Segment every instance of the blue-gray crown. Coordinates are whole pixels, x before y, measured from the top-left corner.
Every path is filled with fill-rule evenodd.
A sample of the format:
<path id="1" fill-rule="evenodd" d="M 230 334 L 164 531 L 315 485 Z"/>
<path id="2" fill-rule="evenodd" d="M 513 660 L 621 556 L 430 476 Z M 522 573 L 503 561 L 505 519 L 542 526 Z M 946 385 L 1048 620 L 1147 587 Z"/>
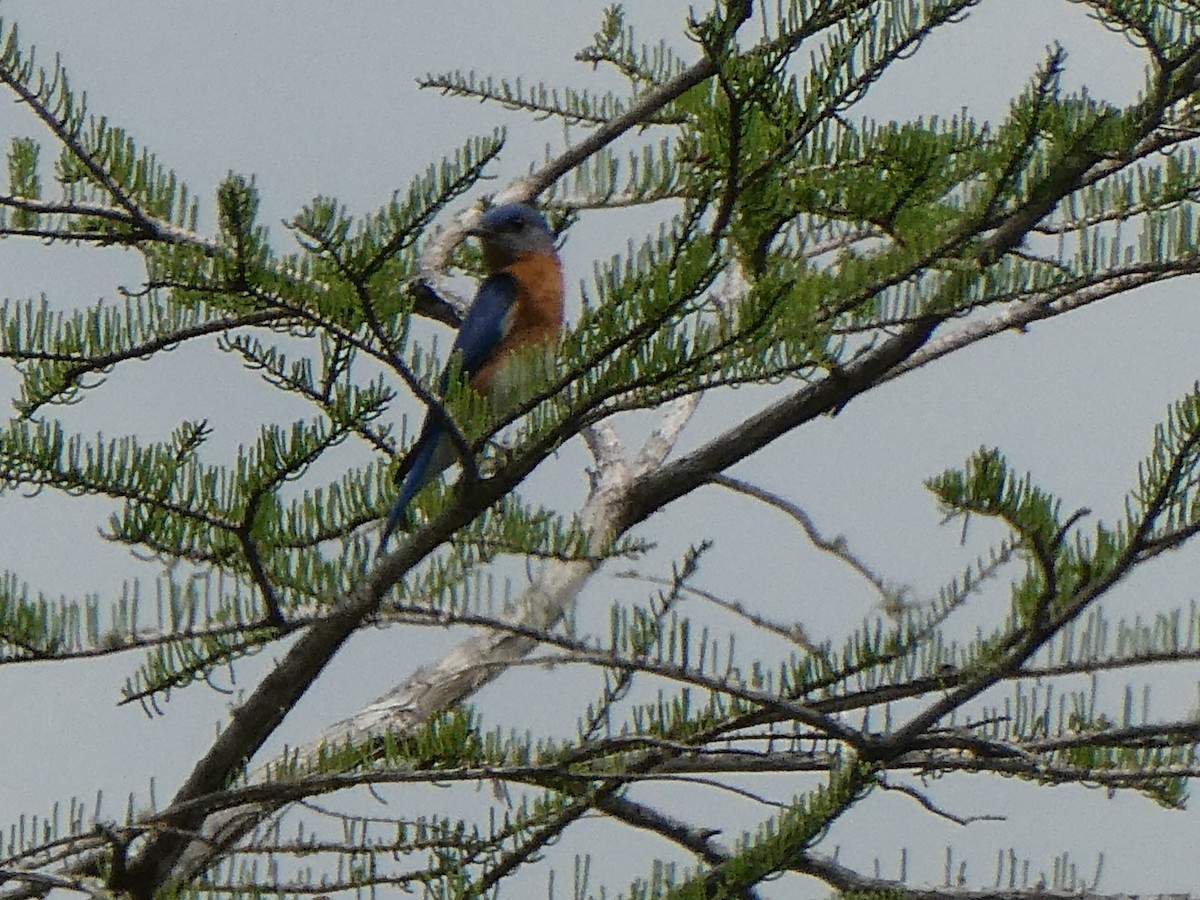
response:
<path id="1" fill-rule="evenodd" d="M 520 203 L 507 203 L 490 208 L 480 218 L 477 224 L 468 230 L 468 234 L 480 238 L 489 249 L 510 257 L 533 252 L 548 252 L 554 250 L 554 237 L 542 215 L 530 206 Z"/>

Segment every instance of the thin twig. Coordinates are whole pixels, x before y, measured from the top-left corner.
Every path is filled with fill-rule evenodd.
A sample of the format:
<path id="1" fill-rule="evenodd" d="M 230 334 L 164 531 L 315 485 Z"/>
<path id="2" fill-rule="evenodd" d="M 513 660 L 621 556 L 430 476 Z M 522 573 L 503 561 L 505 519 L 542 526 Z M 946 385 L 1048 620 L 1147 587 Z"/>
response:
<path id="1" fill-rule="evenodd" d="M 891 588 L 867 565 L 851 551 L 845 538 L 840 535 L 831 540 L 824 537 L 809 514 L 798 505 L 774 493 L 724 473 L 718 473 L 710 477 L 710 482 L 761 501 L 783 512 L 799 524 L 811 543 L 818 549 L 831 555 L 843 562 L 869 582 L 881 596 L 883 609 L 890 615 L 897 616 L 907 607 L 904 598 L 908 588 Z"/>
<path id="2" fill-rule="evenodd" d="M 789 625 L 771 619 L 751 611 L 740 601 L 725 599 L 710 591 L 691 585 L 684 585 L 685 591 L 743 619 L 755 626 L 785 639 L 795 644 L 807 652 L 814 652 L 818 649 L 808 636 L 803 624 L 797 621 Z M 662 577 L 644 574 L 633 570 L 614 573 L 614 577 L 645 582 L 665 586 L 670 585 L 671 581 Z"/>
<path id="3" fill-rule="evenodd" d="M 880 786 L 883 790 L 902 794 L 911 798 L 920 804 L 923 808 L 937 816 L 964 827 L 973 823 L 987 821 L 992 822 L 1007 821 L 1005 816 L 987 814 L 975 816 L 960 816 L 952 813 L 938 806 L 924 793 L 908 785 L 890 783 L 885 779 L 881 779 Z"/>

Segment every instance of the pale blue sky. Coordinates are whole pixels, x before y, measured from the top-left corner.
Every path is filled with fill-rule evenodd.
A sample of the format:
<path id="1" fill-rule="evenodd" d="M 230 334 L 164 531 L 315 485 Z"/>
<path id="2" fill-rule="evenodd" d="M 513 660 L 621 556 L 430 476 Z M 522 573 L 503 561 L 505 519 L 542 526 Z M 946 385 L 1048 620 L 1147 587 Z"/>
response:
<path id="1" fill-rule="evenodd" d="M 511 141 L 495 174 L 500 185 L 563 143 L 562 129 L 502 110 L 416 90 L 416 76 L 456 68 L 560 84 L 616 84 L 570 59 L 597 28 L 602 2 L 317 3 L 129 2 L 113 5 L 4 0 L 0 11 L 48 61 L 59 51 L 76 87 L 87 91 L 92 110 L 121 123 L 206 200 L 229 169 L 258 177 L 264 221 L 283 243 L 281 222 L 315 194 L 334 194 L 356 211 L 368 211 L 469 136 L 507 125 Z M 981 544 L 960 548 L 958 527 L 942 528 L 921 480 L 959 463 L 980 444 L 997 444 L 1073 507 L 1086 504 L 1110 520 L 1165 408 L 1197 379 L 1194 286 L 1183 282 L 1103 304 L 1067 320 L 1004 336 L 884 388 L 756 456 L 737 471 L 802 503 L 830 533 L 841 532 L 891 580 L 928 592 L 952 576 Z M 1045 866 L 1058 850 L 1069 850 L 1086 871 L 1106 848 L 1104 891 L 1195 888 L 1191 873 L 1165 865 L 1193 854 L 1200 837 L 1196 814 L 1167 815 L 1136 796 L 1107 800 L 1101 792 L 948 778 L 930 791 L 958 815 L 1005 813 L 1010 821 L 963 829 L 915 812 L 911 801 L 878 796 L 842 821 L 831 837 L 847 863 L 862 865 L 878 852 L 888 876 L 900 847 L 910 849 L 910 872 L 937 881 L 947 842 L 969 854 L 971 883 L 989 884 L 997 848 L 1011 848 Z M 131 656 L 80 664 L 7 666 L 0 670 L 0 770 L 22 776 L 0 787 L 0 823 L 104 785 L 110 816 L 154 776 L 160 801 L 170 794 L 223 713 L 227 699 L 200 686 L 173 696 L 164 718 L 149 720 L 136 708 L 115 708 L 119 687 L 138 659 Z M 969 111 L 978 118 L 997 119 L 1056 39 L 1069 49 L 1066 82 L 1120 104 L 1141 86 L 1141 56 L 1061 0 L 986 0 L 969 22 L 939 35 L 874 89 L 859 112 L 884 119 Z M 874 611 L 875 596 L 758 506 L 709 491 L 690 498 L 648 524 L 644 534 L 661 545 L 644 568 L 666 563 L 702 537 L 717 538 L 701 581 L 714 591 L 805 622 L 816 635 L 838 636 Z M 209 417 L 218 429 L 214 447 L 245 437 L 246 421 L 284 412 L 232 361 L 196 347 L 130 369 L 65 417 L 78 429 L 169 431 L 181 418 Z M 48 592 L 117 594 L 123 582 L 152 570 L 96 537 L 107 510 L 101 501 L 5 496 L 0 538 L 9 566 Z M 451 634 L 391 631 L 362 634 L 287 722 L 273 745 L 302 740 L 353 711 L 453 641 Z M 45 291 L 56 305 L 84 305 L 138 283 L 141 269 L 131 253 L 0 243 L 3 296 L 18 298 Z M 552 674 L 555 704 L 527 704 L 551 683 L 542 671 L 524 670 L 504 679 L 479 699 L 496 718 L 521 729 L 553 722 L 568 730 L 595 682 Z M 586 217 L 564 247 L 570 285 L 649 227 L 648 215 L 597 214 Z M 1144 591 L 1155 610 L 1188 602 L 1194 595 L 1196 553 L 1188 551 L 1128 588 L 1109 608 L 1137 609 Z M 680 35 L 687 3 L 655 1 L 627 4 L 644 41 L 665 37 L 688 59 L 696 53 Z M 529 491 L 563 501 L 583 494 L 582 452 L 571 446 L 531 481 Z M 706 399 L 689 446 L 771 391 L 746 391 Z M 1179 716 L 1196 705 L 1195 683 L 1159 686 L 1155 714 Z M 25 108 L 0 103 L 0 139 L 39 132 Z M 596 622 L 623 584 L 601 578 L 586 597 Z M 266 660 L 239 665 L 237 687 L 252 684 Z M 768 813 L 731 805 L 730 820 L 747 825 Z"/>

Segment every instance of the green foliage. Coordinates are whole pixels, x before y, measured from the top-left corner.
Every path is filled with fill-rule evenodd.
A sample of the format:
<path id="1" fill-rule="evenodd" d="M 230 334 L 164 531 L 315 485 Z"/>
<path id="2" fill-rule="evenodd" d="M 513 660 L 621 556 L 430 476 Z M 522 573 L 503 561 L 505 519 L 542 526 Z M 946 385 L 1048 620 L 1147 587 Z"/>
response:
<path id="1" fill-rule="evenodd" d="M 629 80 L 634 89 L 641 85 L 655 85 L 679 74 L 684 68 L 684 64 L 664 40 L 650 46 L 637 43 L 632 29 L 626 22 L 622 5 L 616 4 L 604 9 L 599 29 L 594 35 L 593 43 L 576 54 L 576 60 L 592 63 L 594 69 L 602 64 L 611 65 Z"/>
<path id="2" fill-rule="evenodd" d="M 41 182 L 38 170 L 39 145 L 30 138 L 13 138 L 8 157 L 9 183 L 9 196 L 36 201 L 41 198 Z M 12 222 L 15 228 L 33 228 L 38 220 L 36 214 L 29 210 L 18 207 L 13 213 Z"/>
<path id="3" fill-rule="evenodd" d="M 91 308 L 69 312 L 53 308 L 46 297 L 22 301 L 5 300 L 0 306 L 0 354 L 14 362 L 21 380 L 15 407 L 23 419 L 36 416 L 46 404 L 69 404 L 80 400 L 82 391 L 102 385 L 104 377 L 115 365 L 172 349 L 186 339 L 221 333 L 236 322 L 214 309 L 163 302 L 161 295 L 151 292 L 123 298 L 120 304 L 101 302 Z"/>
<path id="4" fill-rule="evenodd" d="M 835 640 L 812 643 L 798 622 L 777 622 L 701 590 L 705 531 L 646 597 L 613 603 L 597 634 L 562 610 L 512 609 L 513 565 L 562 565 L 579 584 L 607 560 L 639 560 L 650 545 L 618 511 L 598 533 L 590 519 L 521 499 L 521 480 L 589 426 L 714 388 L 784 385 L 777 434 L 753 416 L 649 476 L 627 465 L 623 491 L 652 493 L 651 512 L 702 485 L 768 442 L 914 366 L 1003 329 L 1054 316 L 1129 288 L 1197 271 L 1199 163 L 1195 149 L 1198 18 L 1179 4 L 1091 1 L 1088 9 L 1145 50 L 1150 71 L 1141 97 L 1124 107 L 1062 85 L 1068 58 L 1054 46 L 998 122 L 934 117 L 878 122 L 856 116 L 855 105 L 887 71 L 970 13 L 974 0 L 781 1 L 773 9 L 726 0 L 689 21 L 687 52 L 638 41 L 619 6 L 609 7 L 580 62 L 617 71 L 626 92 L 551 87 L 457 72 L 425 77 L 424 87 L 593 130 L 594 148 L 554 159 L 527 179 L 557 230 L 569 232 L 583 211 L 669 203 L 661 229 L 597 266 L 552 366 L 535 373 L 521 402 L 498 409 L 467 388 L 435 347 L 412 340 L 413 315 L 458 320 L 435 280 L 445 273 L 482 274 L 480 254 L 439 244 L 449 207 L 478 190 L 505 146 L 501 129 L 467 141 L 363 216 L 321 193 L 289 219 L 282 243 L 262 223 L 256 178 L 231 172 L 215 189 L 210 209 L 123 129 L 92 113 L 58 62 L 44 71 L 1 24 L 0 82 L 48 129 L 56 151 L 50 167 L 32 138 L 11 139 L 0 236 L 131 248 L 146 265 L 140 289 L 72 311 L 47 296 L 0 305 L 0 353 L 17 371 L 15 416 L 0 429 L 0 490 L 99 496 L 110 509 L 103 537 L 164 566 L 157 580 L 127 583 L 116 596 L 54 597 L 7 570 L 0 577 L 0 663 L 143 652 L 122 696 L 156 712 L 177 691 L 265 648 L 285 654 L 348 621 L 329 655 L 359 626 L 477 628 L 596 674 L 599 687 L 570 738 L 514 732 L 463 706 L 287 756 L 261 784 L 241 769 L 270 733 L 236 748 L 226 768 L 155 819 L 131 806 L 121 825 L 93 833 L 74 807 L 63 830 L 51 819 L 22 820 L 9 832 L 5 870 L 53 854 L 88 856 L 89 873 L 119 891 L 137 852 L 202 830 L 205 815 L 388 784 L 499 783 L 517 799 L 484 803 L 479 822 L 436 813 L 342 821 L 341 842 L 284 837 L 277 822 L 220 859 L 176 894 L 347 891 L 394 884 L 444 897 L 487 896 L 584 817 L 602 814 L 677 842 L 698 860 L 694 868 L 656 863 L 626 891 L 629 897 L 745 896 L 769 877 L 811 870 L 813 847 L 888 772 L 984 772 L 1050 784 L 1093 783 L 1182 808 L 1200 744 L 1195 723 L 1160 723 L 1098 693 L 1056 690 L 1059 678 L 1194 659 L 1200 652 L 1200 616 L 1193 607 L 1110 624 L 1098 603 L 1138 568 L 1200 532 L 1200 385 L 1170 408 L 1118 516 L 1073 511 L 991 447 L 926 483 L 948 519 L 996 519 L 1005 536 L 932 596 L 913 599 L 862 569 L 841 540 L 822 545 L 883 593 L 886 611 Z M 168 422 L 159 441 L 112 427 L 93 437 L 69 425 L 63 408 L 115 389 L 108 376 L 148 357 L 166 369 L 183 343 L 224 353 L 291 406 L 285 419 L 249 424 L 219 453 L 207 421 Z M 780 809 L 730 847 L 641 803 L 636 785 L 750 772 L 792 778 Z M 468 477 L 431 483 L 413 502 L 414 533 L 382 562 L 373 536 L 394 495 L 393 468 L 413 429 L 392 430 L 400 396 L 444 411 L 460 438 Z M 281 881 L 276 855 L 333 857 L 331 888 L 311 872 Z M 456 677 L 476 689 L 515 656 Z M 712 601 L 738 628 L 692 613 L 694 600 Z M 742 629 L 770 636 L 778 652 L 742 640 Z M 636 127 L 640 136 L 616 152 L 610 141 Z M 283 716 L 307 684 L 268 714 Z"/>
<path id="5" fill-rule="evenodd" d="M 1169 408 L 1166 421 L 1155 428 L 1151 453 L 1138 469 L 1138 485 L 1129 498 L 1129 515 L 1127 525 L 1133 540 L 1148 544 L 1154 541 L 1170 540 L 1173 536 L 1187 533 L 1195 529 L 1200 521 L 1200 497 L 1196 490 L 1197 471 L 1200 467 L 1200 384 L 1192 392 Z"/>

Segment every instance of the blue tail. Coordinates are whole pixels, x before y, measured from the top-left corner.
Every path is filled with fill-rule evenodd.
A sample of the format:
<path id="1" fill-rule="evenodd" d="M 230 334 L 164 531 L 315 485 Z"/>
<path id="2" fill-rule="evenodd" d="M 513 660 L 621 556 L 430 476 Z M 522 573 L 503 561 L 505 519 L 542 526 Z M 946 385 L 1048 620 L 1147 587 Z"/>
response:
<path id="1" fill-rule="evenodd" d="M 449 463 L 439 460 L 435 463 L 435 457 L 446 456 L 443 446 L 446 442 L 438 430 L 425 435 L 419 446 L 413 451 L 412 462 L 402 483 L 399 495 L 388 515 L 379 546 L 381 551 L 385 548 L 392 534 L 397 530 L 407 530 L 408 522 L 408 508 L 413 498 L 428 482 L 445 468 Z"/>

